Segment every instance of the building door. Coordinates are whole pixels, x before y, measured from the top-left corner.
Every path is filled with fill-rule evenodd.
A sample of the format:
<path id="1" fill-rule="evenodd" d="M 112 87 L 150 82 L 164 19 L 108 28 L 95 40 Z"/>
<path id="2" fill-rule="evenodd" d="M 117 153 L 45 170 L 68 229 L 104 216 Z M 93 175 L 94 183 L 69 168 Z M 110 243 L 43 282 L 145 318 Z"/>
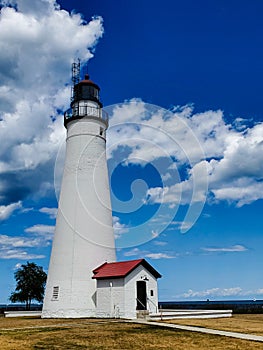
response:
<path id="1" fill-rule="evenodd" d="M 146 286 L 146 282 L 144 281 L 137 281 L 137 310 L 146 310 L 147 308 L 147 303 Z"/>

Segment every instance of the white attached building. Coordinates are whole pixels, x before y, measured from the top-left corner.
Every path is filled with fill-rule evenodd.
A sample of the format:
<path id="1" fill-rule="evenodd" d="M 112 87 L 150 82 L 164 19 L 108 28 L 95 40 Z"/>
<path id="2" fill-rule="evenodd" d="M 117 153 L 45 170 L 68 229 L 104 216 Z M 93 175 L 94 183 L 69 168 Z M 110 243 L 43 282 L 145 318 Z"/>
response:
<path id="1" fill-rule="evenodd" d="M 92 279 L 96 279 L 97 283 L 96 302 L 96 316 L 105 318 L 110 317 L 124 318 L 133 319 L 137 318 L 137 314 L 141 312 L 149 313 L 149 314 L 158 312 L 158 297 L 157 278 L 162 277 L 146 260 L 142 259 L 137 260 L 133 260 L 120 262 L 104 263 L 93 271 L 94 275 Z"/>

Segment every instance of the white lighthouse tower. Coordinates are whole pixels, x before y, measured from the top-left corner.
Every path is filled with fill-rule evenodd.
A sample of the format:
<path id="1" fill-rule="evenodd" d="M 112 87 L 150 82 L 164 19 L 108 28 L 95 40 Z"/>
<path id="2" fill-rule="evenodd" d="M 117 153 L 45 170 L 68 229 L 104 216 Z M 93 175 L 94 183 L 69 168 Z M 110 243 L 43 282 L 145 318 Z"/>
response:
<path id="1" fill-rule="evenodd" d="M 106 131 L 108 124 L 107 114 L 102 109 L 102 105 L 99 99 L 99 87 L 86 75 L 84 80 L 78 82 L 74 85 L 71 109 L 65 113 L 64 124 L 67 130 L 66 156 L 57 217 L 56 226 L 50 262 L 42 315 L 45 318 L 72 318 L 96 316 L 96 282 L 92 278 L 94 269 L 105 262 L 112 262 L 116 261 L 115 247 L 113 229 L 107 166 L 105 153 Z"/>

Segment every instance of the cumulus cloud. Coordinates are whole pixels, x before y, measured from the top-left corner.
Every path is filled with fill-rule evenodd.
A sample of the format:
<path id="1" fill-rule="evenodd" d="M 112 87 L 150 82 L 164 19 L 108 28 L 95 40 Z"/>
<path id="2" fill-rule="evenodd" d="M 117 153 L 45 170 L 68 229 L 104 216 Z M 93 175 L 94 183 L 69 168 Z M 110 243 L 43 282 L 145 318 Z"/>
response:
<path id="1" fill-rule="evenodd" d="M 39 212 L 49 215 L 49 216 L 51 219 L 55 219 L 57 214 L 57 210 L 59 209 L 55 208 L 43 207 L 44 208 L 40 208 L 39 211 Z"/>
<path id="2" fill-rule="evenodd" d="M 5 6 L 10 6 L 18 8 L 18 10 L 24 13 L 28 14 L 41 15 L 50 13 L 50 12 L 56 8 L 59 9 L 59 5 L 53 0 L 39 0 L 32 2 L 33 1 L 23 0 L 1 0 L 0 3 L 1 4 Z"/>
<path id="3" fill-rule="evenodd" d="M 116 239 L 120 238 L 122 234 L 127 233 L 129 230 L 128 226 L 125 224 L 123 224 L 120 222 L 120 218 L 116 216 L 113 216 L 113 223 L 114 235 Z"/>
<path id="4" fill-rule="evenodd" d="M 103 33 L 102 19 L 98 17 L 94 18 L 88 23 L 83 20 L 80 14 L 66 12 L 53 0 L 38 0 L 31 2 L 24 0 L 1 0 L 0 4 L 3 6 L 0 11 L 0 48 L 1 52 L 0 63 L 0 136 L 1 141 L 0 158 L 0 200 L 3 205 L 8 205 L 24 199 L 30 194 L 39 193 L 44 194 L 53 190 L 52 171 L 57 150 L 65 135 L 60 112 L 68 107 L 70 100 L 70 67 L 76 56 L 85 62 L 92 57 L 95 45 Z"/>
<path id="5" fill-rule="evenodd" d="M 192 107 L 186 106 L 182 109 L 171 112 L 157 106 L 147 104 L 137 98 L 116 106 L 108 110 L 111 115 L 110 123 L 108 149 L 108 156 L 112 158 L 115 150 L 119 147 L 126 147 L 130 149 L 126 162 L 130 162 L 142 164 L 146 162 L 150 162 L 158 158 L 169 157 L 174 157 L 181 161 L 187 160 L 193 163 L 203 155 L 203 151 L 199 144 L 199 142 L 186 122 L 192 111 Z M 164 178 L 170 178 L 167 172 L 163 173 Z M 169 167 L 173 164 L 169 162 Z"/>
<path id="6" fill-rule="evenodd" d="M 258 182 L 256 178 L 242 177 L 244 178 L 235 179 L 234 181 L 224 182 L 225 187 L 219 188 L 221 182 L 223 182 L 222 178 L 219 184 L 217 181 L 216 188 L 210 190 L 215 196 L 216 201 L 225 200 L 231 203 L 231 202 L 235 202 L 238 208 L 246 204 L 249 204 L 257 200 L 262 199 L 263 187 L 263 182 Z"/>
<path id="7" fill-rule="evenodd" d="M 126 158 L 126 163 L 137 163 L 144 167 L 146 162 L 153 164 L 159 172 L 163 182 L 163 186 L 151 187 L 145 192 L 145 204 L 167 204 L 171 208 L 180 204 L 184 205 L 204 202 L 208 198 L 210 203 L 215 203 L 222 200 L 241 206 L 263 198 L 263 123 L 252 124 L 251 119 L 247 126 L 245 120 L 238 118 L 231 124 L 226 122 L 222 111 L 209 111 L 194 114 L 193 106 L 176 107 L 172 110 L 167 111 L 159 107 L 147 104 L 137 99 L 134 99 L 114 107 L 109 111 L 111 115 L 109 134 L 108 157 L 113 158 L 121 149 Z M 158 168 L 158 162 L 162 160 L 162 166 Z"/>

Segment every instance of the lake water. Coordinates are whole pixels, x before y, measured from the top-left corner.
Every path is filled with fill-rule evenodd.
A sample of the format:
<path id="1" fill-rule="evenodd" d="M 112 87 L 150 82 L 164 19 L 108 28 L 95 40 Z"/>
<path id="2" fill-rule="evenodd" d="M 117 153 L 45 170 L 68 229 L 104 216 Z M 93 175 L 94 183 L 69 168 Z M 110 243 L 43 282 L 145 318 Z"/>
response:
<path id="1" fill-rule="evenodd" d="M 229 300 L 213 301 L 207 300 L 205 301 L 171 301 L 159 302 L 159 308 L 168 309 L 213 309 L 217 310 L 220 309 L 230 309 L 234 312 L 247 313 L 263 313 L 263 300 Z"/>

